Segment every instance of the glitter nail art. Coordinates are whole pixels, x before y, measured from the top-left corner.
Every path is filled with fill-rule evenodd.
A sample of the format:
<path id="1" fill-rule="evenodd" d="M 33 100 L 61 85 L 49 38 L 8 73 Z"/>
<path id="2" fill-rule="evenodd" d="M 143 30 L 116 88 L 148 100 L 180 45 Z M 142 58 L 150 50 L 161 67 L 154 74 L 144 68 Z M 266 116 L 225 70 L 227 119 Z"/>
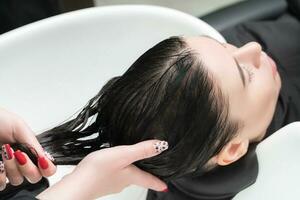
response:
<path id="1" fill-rule="evenodd" d="M 8 160 L 12 159 L 13 158 L 13 154 L 14 152 L 12 148 L 11 148 L 9 144 L 6 144 L 2 145 L 2 151 L 5 159 Z"/>
<path id="2" fill-rule="evenodd" d="M 154 146 L 156 153 L 160 153 L 168 149 L 168 142 L 164 141 L 158 141 L 160 142 L 156 142 L 154 145 Z"/>
<path id="3" fill-rule="evenodd" d="M 44 151 L 45 156 L 50 160 L 53 161 L 55 160 L 53 156 L 49 153 L 46 151 Z"/>
<path id="4" fill-rule="evenodd" d="M 4 165 L 3 161 L 0 161 L 0 172 L 1 174 L 4 173 Z"/>

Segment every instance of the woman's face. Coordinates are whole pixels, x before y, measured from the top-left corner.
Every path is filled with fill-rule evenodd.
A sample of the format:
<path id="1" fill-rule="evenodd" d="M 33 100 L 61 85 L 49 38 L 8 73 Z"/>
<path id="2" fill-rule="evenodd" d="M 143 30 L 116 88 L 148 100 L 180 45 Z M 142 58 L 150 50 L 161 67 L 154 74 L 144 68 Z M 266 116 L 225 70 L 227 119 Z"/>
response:
<path id="1" fill-rule="evenodd" d="M 281 80 L 276 68 L 276 64 L 270 59 L 266 53 L 262 51 L 261 46 L 255 42 L 251 42 L 239 48 L 227 43 L 222 44 L 208 37 L 189 37 L 185 39 L 190 47 L 198 52 L 200 60 L 216 80 L 224 95 L 228 96 L 229 100 L 229 115 L 230 119 L 241 121 L 243 124 L 238 134 L 243 137 L 248 138 L 250 142 L 259 141 L 263 138 L 270 123 L 273 117 L 281 85 Z"/>

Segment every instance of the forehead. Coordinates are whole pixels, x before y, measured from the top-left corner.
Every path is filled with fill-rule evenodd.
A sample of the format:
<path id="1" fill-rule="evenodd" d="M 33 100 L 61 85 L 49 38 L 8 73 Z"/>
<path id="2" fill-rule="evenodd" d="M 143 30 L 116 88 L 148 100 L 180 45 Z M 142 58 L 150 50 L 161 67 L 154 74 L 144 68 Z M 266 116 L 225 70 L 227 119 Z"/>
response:
<path id="1" fill-rule="evenodd" d="M 239 76 L 239 72 L 235 62 L 233 56 L 232 52 L 231 52 L 219 43 L 213 39 L 206 37 L 201 37 L 190 37 L 186 38 L 187 43 L 191 49 L 198 53 L 199 58 L 204 65 L 205 68 L 210 72 L 221 88 L 222 92 L 230 96 L 233 91 L 238 92 L 243 90 L 242 82 Z"/>
<path id="2" fill-rule="evenodd" d="M 206 37 L 191 37 L 186 39 L 187 43 L 191 49 L 198 53 L 199 58 L 203 65 L 209 72 L 216 83 L 218 88 L 220 88 L 224 97 L 228 100 L 229 106 L 229 112 L 232 119 L 243 119 L 241 108 L 244 108 L 240 105 L 243 101 L 243 104 L 247 104 L 247 91 L 243 86 L 240 75 L 233 56 L 233 49 L 226 48 L 216 41 L 210 38 Z"/>

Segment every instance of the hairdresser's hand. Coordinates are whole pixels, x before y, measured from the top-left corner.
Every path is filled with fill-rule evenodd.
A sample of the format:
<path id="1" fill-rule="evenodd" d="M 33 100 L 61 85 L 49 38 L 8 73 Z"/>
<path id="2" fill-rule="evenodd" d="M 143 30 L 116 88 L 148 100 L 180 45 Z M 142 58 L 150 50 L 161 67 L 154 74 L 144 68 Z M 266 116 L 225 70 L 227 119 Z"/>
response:
<path id="1" fill-rule="evenodd" d="M 34 133 L 24 121 L 22 118 L 2 108 L 0 108 L 0 144 L 2 147 L 2 162 L 0 158 L 0 191 L 5 189 L 6 185 L 6 176 L 12 185 L 20 185 L 23 181 L 25 177 L 29 182 L 34 183 L 38 182 L 43 176 L 48 177 L 55 173 L 56 169 L 55 165 L 46 157 L 42 147 L 37 140 Z M 39 158 L 39 167 L 33 164 L 26 154 L 20 151 L 14 152 L 8 143 L 21 143 L 26 144 L 31 147 L 35 149 L 37 154 Z M 47 169 L 43 169 L 48 165 Z"/>
<path id="2" fill-rule="evenodd" d="M 167 142 L 155 140 L 149 140 L 134 145 L 114 147 L 93 152 L 87 156 L 78 164 L 73 172 L 63 177 L 60 181 L 37 196 L 37 198 L 51 200 L 57 199 L 57 196 L 65 200 L 72 199 L 92 199 L 107 195 L 109 194 L 121 192 L 126 187 L 132 184 L 158 191 L 167 191 L 167 185 L 162 181 L 156 177 L 138 168 L 132 164 L 136 161 L 157 155 L 168 148 Z"/>

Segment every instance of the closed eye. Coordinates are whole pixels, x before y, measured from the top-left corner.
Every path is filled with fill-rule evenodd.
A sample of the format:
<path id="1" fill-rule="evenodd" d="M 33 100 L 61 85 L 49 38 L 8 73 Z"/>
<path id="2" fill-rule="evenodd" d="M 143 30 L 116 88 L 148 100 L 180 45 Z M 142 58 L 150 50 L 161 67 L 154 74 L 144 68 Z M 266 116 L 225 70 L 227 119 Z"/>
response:
<path id="1" fill-rule="evenodd" d="M 236 65 L 237 66 L 243 82 L 244 88 L 245 86 L 245 75 L 244 71 L 246 71 L 248 76 L 248 83 L 250 83 L 252 81 L 253 77 L 254 74 L 252 70 L 251 70 L 247 67 L 243 65 L 240 65 L 238 61 L 233 57 L 234 61 L 235 61 Z M 225 48 L 227 48 L 225 43 L 219 43 Z"/>
<path id="2" fill-rule="evenodd" d="M 254 72 L 247 67 L 243 66 L 242 65 L 243 69 L 245 69 L 246 70 L 248 74 L 248 78 L 249 82 L 251 82 L 253 78 L 254 73 L 252 73 Z"/>
<path id="3" fill-rule="evenodd" d="M 233 57 L 234 60 L 236 64 L 236 66 L 239 72 L 239 74 L 241 78 L 243 85 L 244 89 L 246 85 L 245 81 L 246 83 L 245 78 L 245 69 L 241 67 L 235 58 Z M 210 38 L 216 42 L 221 45 L 227 50 L 227 48 L 226 43 L 223 43 L 211 37 L 207 36 L 209 38 Z M 247 69 L 248 74 L 247 72 L 248 76 L 248 82 L 251 82 L 253 73 L 250 77 L 250 74 L 248 70 Z"/>

